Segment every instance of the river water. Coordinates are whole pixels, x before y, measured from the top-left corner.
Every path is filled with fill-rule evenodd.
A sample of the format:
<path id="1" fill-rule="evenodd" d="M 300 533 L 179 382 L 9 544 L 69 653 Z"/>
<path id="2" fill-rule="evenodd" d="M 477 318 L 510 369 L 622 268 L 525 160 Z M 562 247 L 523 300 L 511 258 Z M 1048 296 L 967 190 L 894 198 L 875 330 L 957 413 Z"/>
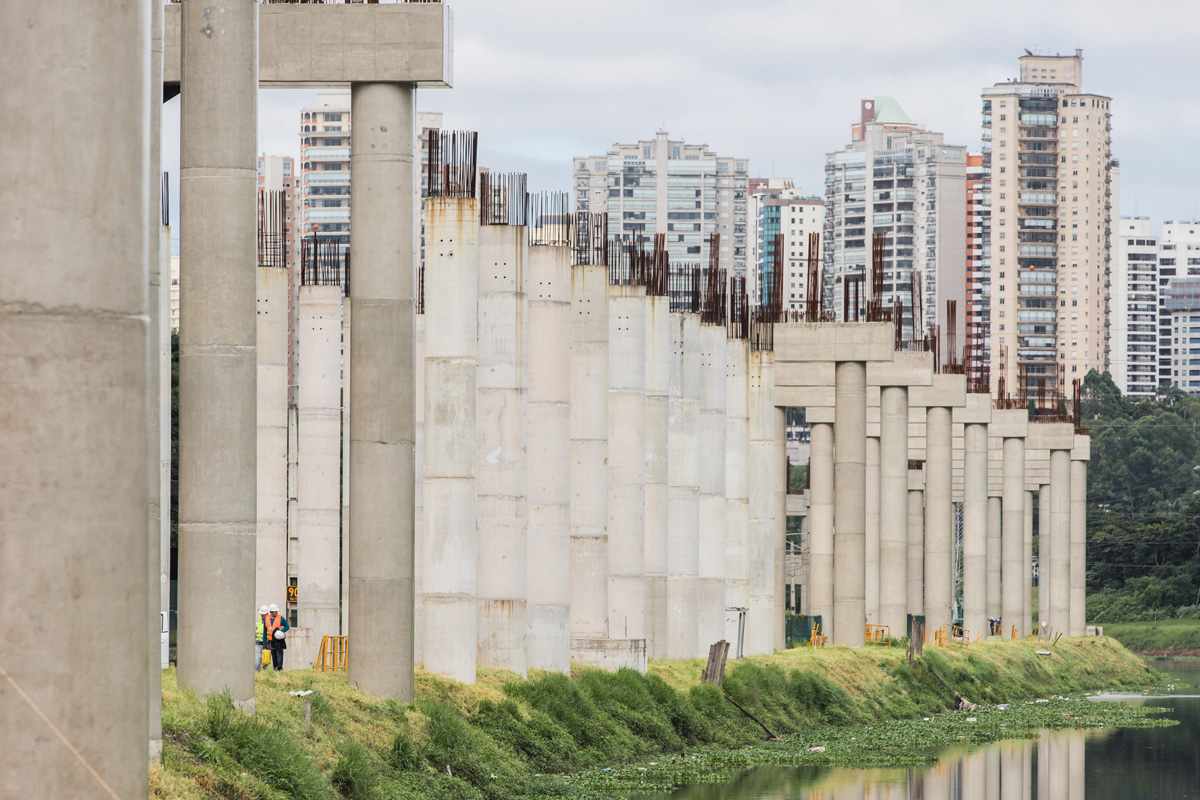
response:
<path id="1" fill-rule="evenodd" d="M 947 754 L 934 767 L 917 769 L 871 770 L 766 767 L 747 771 L 727 784 L 684 788 L 669 796 L 676 800 L 1085 800 L 1200 800 L 1200 695 L 1104 698 L 1114 702 L 1147 702 L 1170 710 L 1167 716 L 1181 723 L 1174 727 L 1107 731 L 1046 731 L 1036 740 L 997 743 L 979 750 Z M 1156 668 L 1171 673 L 1192 686 L 1200 686 L 1200 660 L 1164 660 L 1153 662 Z"/>

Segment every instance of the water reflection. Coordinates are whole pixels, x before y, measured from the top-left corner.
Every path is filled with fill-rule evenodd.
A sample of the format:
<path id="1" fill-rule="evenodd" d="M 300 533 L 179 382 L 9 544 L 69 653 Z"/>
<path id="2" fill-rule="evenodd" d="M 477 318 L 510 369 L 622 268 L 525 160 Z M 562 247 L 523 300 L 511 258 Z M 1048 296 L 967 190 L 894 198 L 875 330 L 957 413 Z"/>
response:
<path id="1" fill-rule="evenodd" d="M 689 787 L 670 796 L 677 800 L 1200 800 L 1200 695 L 1132 699 L 1125 702 L 1148 702 L 1167 708 L 1169 717 L 1180 722 L 1177 727 L 1094 732 L 1072 731 L 1044 732 L 1035 740 L 1001 742 L 980 750 L 947 754 L 932 768 L 889 770 L 865 770 L 814 768 L 766 768 L 750 770 L 726 785 Z M 1154 664 L 1191 685 L 1200 687 L 1200 660 Z"/>

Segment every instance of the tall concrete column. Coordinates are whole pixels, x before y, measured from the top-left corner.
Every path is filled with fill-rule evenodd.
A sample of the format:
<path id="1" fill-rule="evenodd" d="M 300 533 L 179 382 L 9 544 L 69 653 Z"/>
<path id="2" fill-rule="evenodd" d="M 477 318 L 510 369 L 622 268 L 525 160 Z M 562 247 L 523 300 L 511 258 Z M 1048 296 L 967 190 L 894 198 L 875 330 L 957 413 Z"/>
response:
<path id="1" fill-rule="evenodd" d="M 1050 596 L 1049 619 L 1051 634 L 1069 634 L 1070 588 L 1070 521 L 1071 479 L 1070 452 L 1066 450 L 1052 450 L 1050 461 L 1051 497 L 1050 554 Z"/>
<path id="2" fill-rule="evenodd" d="M 1036 633 L 1032 624 L 1032 571 L 1033 549 L 1033 506 L 1034 500 L 1032 491 L 1026 490 L 1024 494 L 1023 513 L 1024 511 L 1022 550 L 1022 603 L 1023 607 L 1022 622 L 1022 630 L 1026 636 Z"/>
<path id="3" fill-rule="evenodd" d="M 1049 631 L 1050 613 L 1050 597 L 1051 575 L 1050 561 L 1051 523 L 1051 488 L 1049 484 L 1039 486 L 1038 497 L 1038 557 L 1039 571 L 1038 590 L 1039 594 L 1038 607 L 1038 634 Z"/>
<path id="4" fill-rule="evenodd" d="M 889 386 L 881 388 L 880 413 L 880 507 L 881 524 L 879 533 L 880 549 L 879 586 L 879 623 L 887 626 L 892 636 L 900 637 L 906 629 L 908 606 L 907 600 L 908 560 L 907 510 L 908 480 L 908 390 L 902 386 Z"/>
<path id="5" fill-rule="evenodd" d="M 771 405 L 771 459 L 773 486 L 773 509 L 770 563 L 773 573 L 773 608 L 774 650 L 786 650 L 785 558 L 787 535 L 787 453 L 785 409 Z M 772 351 L 768 363 L 771 380 L 773 386 L 775 367 L 775 355 Z"/>
<path id="6" fill-rule="evenodd" d="M 987 615 L 989 619 L 1001 618 L 1002 612 L 1002 498 L 998 496 L 989 496 L 987 500 L 987 527 L 986 560 L 987 599 L 986 601 Z"/>
<path id="7" fill-rule="evenodd" d="M 293 557 L 299 589 L 296 632 L 291 635 L 290 655 L 296 665 L 312 661 L 323 635 L 337 635 L 340 631 L 340 494 L 342 459 L 342 377 L 343 289 L 339 286 L 304 285 L 299 297 L 297 396 L 298 431 L 297 546 Z M 287 579 L 266 573 L 260 564 L 260 575 L 272 582 L 259 588 L 260 604 L 283 604 Z"/>
<path id="8" fill-rule="evenodd" d="M 834 501 L 834 621 L 832 643 L 840 645 L 859 646 L 863 643 L 865 614 L 865 517 L 866 405 L 865 401 L 866 365 L 862 362 L 841 362 L 836 365 L 835 382 L 836 423 L 834 429 L 834 483 L 836 490 Z"/>
<path id="9" fill-rule="evenodd" d="M 426 261 L 424 280 L 424 364 L 418 365 L 423 376 L 423 455 L 421 462 L 423 489 L 422 509 L 424 514 L 418 573 L 422 583 L 421 659 L 428 671 L 467 683 L 476 681 L 478 615 L 477 594 L 480 539 L 476 495 L 476 466 L 478 450 L 476 407 L 479 342 L 478 327 L 480 255 L 479 203 L 473 198 L 429 197 L 425 203 Z M 565 574 L 565 563 L 557 566 Z"/>
<path id="10" fill-rule="evenodd" d="M 258 4 L 250 0 L 189 1 L 182 6 L 182 45 L 181 168 L 180 299 L 178 631 L 177 659 L 179 684 L 204 695 L 228 690 L 236 705 L 252 711 L 254 704 L 253 672 L 245 668 L 254 658 L 253 638 L 243 635 L 255 598 L 256 459 L 256 406 L 255 305 Z"/>
<path id="11" fill-rule="evenodd" d="M 963 527 L 963 585 L 964 629 L 970 637 L 987 635 L 987 524 L 988 510 L 987 485 L 988 481 L 987 426 L 982 424 L 966 424 L 964 428 Z"/>
<path id="12" fill-rule="evenodd" d="M 284 269 L 260 266 L 256 271 L 257 287 L 257 504 L 256 547 L 256 606 L 274 603 L 285 606 L 287 577 L 288 362 L 288 272 Z M 335 393 L 341 389 L 336 370 L 333 376 Z"/>
<path id="13" fill-rule="evenodd" d="M 950 408 L 930 407 L 927 413 L 925 568 L 925 604 L 926 626 L 930 634 L 944 626 L 948 634 L 952 621 L 953 585 L 953 532 L 951 498 L 952 464 L 952 425 Z"/>
<path id="14" fill-rule="evenodd" d="M 479 539 L 478 583 L 479 601 L 478 657 L 479 665 L 509 669 L 520 674 L 526 673 L 526 638 L 528 625 L 527 506 L 528 469 L 525 424 L 526 380 L 524 369 L 528 344 L 525 327 L 526 311 L 527 230 L 521 226 L 485 225 L 480 228 L 479 339 L 479 367 L 477 377 L 478 470 L 477 477 L 477 500 Z"/>
<path id="15" fill-rule="evenodd" d="M 1069 636 L 1082 636 L 1086 631 L 1086 526 L 1087 460 L 1073 459 L 1070 463 L 1070 480 L 1069 589 Z"/>
<path id="16" fill-rule="evenodd" d="M 564 673 L 570 670 L 569 612 L 570 597 L 569 472 L 569 317 L 571 297 L 570 249 L 564 245 L 530 247 L 527 280 L 528 320 L 528 396 L 525 425 L 528 454 L 528 550 L 534 557 L 527 562 L 529 628 L 526 641 L 528 667 Z"/>
<path id="17" fill-rule="evenodd" d="M 702 347 L 702 389 L 699 419 L 699 448 L 700 470 L 698 575 L 697 596 L 697 656 L 705 655 L 710 645 L 724 638 L 724 595 L 726 512 L 725 485 L 725 389 L 725 357 L 726 331 L 724 325 L 701 325 L 700 332 Z"/>
<path id="18" fill-rule="evenodd" d="M 825 635 L 829 635 L 835 629 L 834 605 L 834 431 L 831 423 L 812 423 L 810 427 L 810 457 L 809 478 L 811 497 L 809 512 L 810 520 L 809 551 L 809 605 L 812 616 L 820 618 Z M 754 483 L 759 477 L 751 470 L 751 495 L 753 515 Z"/>
<path id="19" fill-rule="evenodd" d="M 907 494 L 907 605 L 909 614 L 918 616 L 925 615 L 924 574 L 925 499 L 924 489 L 910 489 Z"/>
<path id="20" fill-rule="evenodd" d="M 0 4 L 0 68 L 7 81 L 1 102 L 13 124 L 6 138 L 5 180 L 0 185 L 0 241 L 5 242 L 0 309 L 0 510 L 0 616 L 5 646 L 0 661 L 0 791 L 7 797 L 145 797 L 147 789 L 149 662 L 158 660 L 158 637 L 148 638 L 147 610 L 157 605 L 157 576 L 150 591 L 147 516 L 147 340 L 149 125 L 150 10 L 147 3 L 77 2 Z"/>
<path id="21" fill-rule="evenodd" d="M 748 476 L 749 418 L 750 401 L 748 368 L 749 360 L 748 342 L 743 339 L 730 339 L 727 344 L 725 443 L 725 481 L 726 515 L 724 604 L 726 608 L 748 608 L 750 604 L 749 522 L 750 518 Z M 735 649 L 738 640 L 739 622 L 737 613 L 729 612 L 725 620 L 725 638 Z"/>
<path id="22" fill-rule="evenodd" d="M 351 488 L 350 471 L 351 379 L 353 311 L 352 297 L 345 296 L 342 305 L 342 354 L 341 426 L 342 436 L 341 465 L 341 557 L 342 561 L 341 578 L 341 634 L 349 635 L 350 595 L 350 516 Z M 422 345 L 417 333 L 423 334 L 423 328 L 418 327 L 417 318 L 414 314 L 413 354 L 414 374 L 413 382 L 414 392 L 413 404 L 415 409 L 420 401 L 424 378 L 418 355 L 423 355 Z M 420 465 L 416 456 L 417 438 L 416 420 L 414 418 L 414 566 L 416 562 L 416 516 L 418 505 L 415 488 L 421 485 L 416 479 Z M 414 620 L 414 659 L 415 655 L 415 624 Z M 414 579 L 414 595 L 416 591 L 416 584 Z"/>
<path id="23" fill-rule="evenodd" d="M 351 166 L 356 177 L 352 185 L 351 226 L 353 260 L 350 374 L 350 625 L 355 646 L 350 665 L 350 681 L 369 694 L 411 700 L 413 693 L 413 648 L 415 435 L 413 250 L 415 185 L 413 175 L 414 88 L 408 84 L 358 83 L 351 85 L 353 126 Z"/>
<path id="24" fill-rule="evenodd" d="M 1002 632 L 1007 635 L 1015 625 L 1019 637 L 1026 633 L 1023 627 L 1024 604 L 1022 598 L 1024 583 L 1024 570 L 1022 566 L 1024 525 L 1025 442 L 1021 438 L 1007 437 L 1003 439 L 1004 466 L 1003 471 L 1002 520 L 1002 600 L 1001 604 Z"/>
<path id="25" fill-rule="evenodd" d="M 864 587 L 865 609 L 865 622 L 879 625 L 880 539 L 881 495 L 881 442 L 880 437 L 870 436 L 866 440 L 865 467 L 865 535 L 864 539 L 865 557 L 865 583 Z"/>
<path id="26" fill-rule="evenodd" d="M 672 354 L 669 396 L 669 437 L 668 478 L 669 482 L 667 603 L 668 607 L 667 654 L 669 658 L 690 658 L 698 654 L 697 587 L 699 560 L 699 495 L 700 473 L 699 423 L 702 370 L 699 315 L 692 313 L 674 314 L 671 319 Z"/>
<path id="27" fill-rule="evenodd" d="M 570 627 L 572 638 L 599 639 L 607 636 L 607 549 L 608 335 L 607 268 L 603 265 L 579 265 L 572 269 L 570 433 L 571 588 Z"/>
<path id="28" fill-rule="evenodd" d="M 162 219 L 161 138 L 163 36 L 163 3 L 153 2 L 150 11 L 149 131 L 148 138 L 146 250 L 148 276 L 146 360 L 147 532 L 147 621 L 150 646 L 147 650 L 148 668 L 148 735 L 150 760 L 160 759 L 162 747 L 161 720 L 161 671 L 167 665 L 160 646 L 168 607 L 162 603 L 161 581 L 166 574 L 169 589 L 170 448 L 170 356 L 169 303 L 163 303 L 170 281 L 169 260 L 165 283 L 162 277 L 163 234 L 167 221 Z M 161 358 L 165 335 L 168 354 L 165 364 Z M 169 569 L 162 570 L 164 547 Z M 167 469 L 163 475 L 164 449 Z"/>
<path id="29" fill-rule="evenodd" d="M 426 440 L 425 435 L 426 369 L 425 364 L 426 318 L 424 312 L 420 310 L 414 318 L 414 553 L 414 664 L 425 667 L 424 648 L 426 616 L 425 603 L 426 588 L 425 479 L 425 456 Z"/>
<path id="30" fill-rule="evenodd" d="M 667 650 L 669 610 L 667 596 L 667 580 L 669 556 L 669 391 L 672 362 L 672 321 L 669 297 L 665 295 L 649 295 L 646 299 L 645 407 L 644 556 L 647 578 L 648 658 L 667 658 Z"/>
<path id="31" fill-rule="evenodd" d="M 620 285 L 609 289 L 609 352 L 608 581 L 608 625 L 610 638 L 627 640 L 647 638 L 647 597 L 644 562 L 644 508 L 645 366 L 646 304 L 644 287 Z"/>

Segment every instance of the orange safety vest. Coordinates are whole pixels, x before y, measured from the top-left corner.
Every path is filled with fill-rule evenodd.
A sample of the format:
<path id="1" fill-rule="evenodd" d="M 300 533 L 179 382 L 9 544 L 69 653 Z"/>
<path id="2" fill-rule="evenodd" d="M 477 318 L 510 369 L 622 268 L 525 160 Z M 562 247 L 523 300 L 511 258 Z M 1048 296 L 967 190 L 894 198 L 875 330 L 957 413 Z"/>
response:
<path id="1" fill-rule="evenodd" d="M 268 614 L 264 616 L 264 627 L 266 631 L 267 643 L 274 641 L 274 632 L 282 626 L 283 619 L 280 613 Z"/>

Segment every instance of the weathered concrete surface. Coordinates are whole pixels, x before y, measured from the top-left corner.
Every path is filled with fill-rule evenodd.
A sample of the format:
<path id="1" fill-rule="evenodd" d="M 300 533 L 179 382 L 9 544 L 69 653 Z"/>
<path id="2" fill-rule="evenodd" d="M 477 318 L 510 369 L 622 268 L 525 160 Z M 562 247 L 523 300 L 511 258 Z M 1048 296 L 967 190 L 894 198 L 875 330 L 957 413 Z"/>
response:
<path id="1" fill-rule="evenodd" d="M 645 467 L 644 492 L 644 557 L 647 580 L 647 611 L 648 623 L 647 654 L 649 658 L 666 658 L 669 633 L 669 614 L 667 582 L 669 554 L 669 391 L 672 368 L 672 322 L 669 297 L 661 294 L 646 297 L 645 417 L 644 463 Z"/>
<path id="2" fill-rule="evenodd" d="M 525 426 L 528 455 L 528 548 L 533 557 L 527 561 L 528 621 L 526 657 L 529 668 L 566 673 L 570 668 L 569 608 L 570 600 L 570 466 L 569 443 L 570 433 L 569 400 L 570 389 L 569 320 L 571 304 L 571 250 L 565 246 L 530 247 L 526 291 L 528 310 L 528 388 Z"/>
<path id="3" fill-rule="evenodd" d="M 862 362 L 841 362 L 836 365 L 836 423 L 834 427 L 834 621 L 831 641 L 836 645 L 860 646 L 864 639 L 865 605 L 865 527 L 866 519 L 865 496 L 866 442 L 866 365 Z"/>
<path id="4" fill-rule="evenodd" d="M 527 499 L 528 467 L 525 431 L 527 319 L 526 309 L 527 231 L 523 226 L 487 225 L 480 228 L 479 365 L 477 382 L 478 458 L 477 489 L 480 538 L 478 577 L 479 603 L 479 665 L 506 668 L 523 675 L 526 671 L 527 599 Z"/>
<path id="5" fill-rule="evenodd" d="M 413 210 L 413 87 L 399 84 L 363 83 L 352 85 L 352 168 L 357 176 L 352 187 L 352 241 L 353 261 L 350 375 L 350 452 L 351 486 L 349 619 L 355 644 L 349 680 L 370 694 L 410 701 L 413 695 L 415 412 L 412 378 L 414 373 Z"/>
<path id="6" fill-rule="evenodd" d="M 969 423 L 965 425 L 964 437 L 963 580 L 964 627 L 970 637 L 983 636 L 987 634 L 987 465 L 987 428 L 985 424 Z"/>
<path id="7" fill-rule="evenodd" d="M 1002 617 L 1002 563 L 1003 559 L 1002 540 L 1002 496 L 993 494 L 987 498 L 986 582 L 987 580 L 986 599 L 987 615 L 989 619 Z"/>
<path id="8" fill-rule="evenodd" d="M 1037 551 L 1039 570 L 1038 590 L 1039 588 L 1038 629 L 1039 635 L 1049 630 L 1050 612 L 1050 548 L 1051 534 L 1051 487 L 1048 483 L 1041 486 L 1038 492 L 1038 547 Z"/>
<path id="9" fill-rule="evenodd" d="M 608 477 L 608 634 L 612 639 L 645 639 L 647 635 L 647 589 L 644 564 L 644 510 L 645 364 L 646 306 L 644 287 L 614 286 L 609 288 L 609 386 L 608 407 L 609 449 Z"/>
<path id="10" fill-rule="evenodd" d="M 427 670 L 470 684 L 476 679 L 478 616 L 477 597 L 480 536 L 476 500 L 476 464 L 478 457 L 476 418 L 476 381 L 478 369 L 478 319 L 480 256 L 479 203 L 473 198 L 432 198 L 425 200 L 426 235 L 423 440 L 424 526 L 418 573 L 422 581 L 423 610 L 421 656 Z"/>
<path id="11" fill-rule="evenodd" d="M 1022 624 L 1022 630 L 1028 635 L 1035 633 L 1032 622 L 1032 574 L 1033 552 L 1033 521 L 1034 495 L 1032 491 L 1026 490 L 1024 494 L 1024 511 L 1022 550 L 1022 599 L 1023 603 Z"/>
<path id="12" fill-rule="evenodd" d="M 811 615 L 820 618 L 825 635 L 830 635 L 834 627 L 834 433 L 833 426 L 827 423 L 813 423 L 809 437 L 811 441 L 809 481 L 811 493 L 809 547 L 809 606 Z M 750 485 L 753 516 L 754 482 Z M 752 482 L 757 477 L 752 472 Z"/>
<path id="13" fill-rule="evenodd" d="M 926 506 L 925 533 L 925 610 L 927 630 L 931 633 L 943 627 L 949 632 L 952 616 L 953 590 L 953 529 L 951 499 L 951 412 L 949 407 L 930 407 L 927 413 Z"/>
<path id="14" fill-rule="evenodd" d="M 1069 636 L 1082 636 L 1086 631 L 1086 553 L 1087 473 L 1088 463 L 1086 459 L 1072 457 L 1070 467 L 1071 474 L 1070 499 L 1070 534 L 1069 538 L 1070 552 L 1069 581 Z"/>
<path id="15" fill-rule="evenodd" d="M 607 637 L 607 458 L 608 330 L 607 267 L 582 265 L 572 268 L 570 430 L 571 461 L 570 472 L 571 494 L 571 590 L 570 625 L 573 658 L 581 658 L 578 647 L 592 647 L 587 643 Z"/>
<path id="16" fill-rule="evenodd" d="M 908 559 L 907 592 L 908 613 L 914 615 L 924 615 L 924 544 L 925 522 L 924 490 L 920 488 L 913 489 L 912 471 L 910 469 L 910 479 L 907 502 Z"/>
<path id="17" fill-rule="evenodd" d="M 183 77 L 189 88 L 181 105 L 181 170 L 179 420 L 178 678 L 181 685 L 204 695 L 228 690 L 236 706 L 254 709 L 253 673 L 246 668 L 254 659 L 253 637 L 246 635 L 255 601 L 256 457 L 256 327 L 255 318 L 257 87 L 257 4 L 249 0 L 214 0 L 204 3 L 189 2 L 182 7 Z"/>
<path id="18" fill-rule="evenodd" d="M 880 463 L 880 455 L 881 445 L 879 436 L 868 436 L 866 440 L 865 461 L 865 534 L 864 539 L 865 561 L 865 582 L 864 587 L 865 623 L 879 624 L 880 537 L 880 518 L 881 514 L 880 491 L 881 482 Z"/>
<path id="19" fill-rule="evenodd" d="M 261 66 L 259 80 L 263 85 L 318 86 L 372 81 L 410 83 L 436 87 L 450 86 L 453 81 L 452 59 L 453 29 L 450 4 L 341 5 L 275 4 L 261 6 L 259 44 Z M 166 9 L 164 83 L 178 85 L 181 79 L 180 60 L 180 6 L 168 5 Z"/>
<path id="20" fill-rule="evenodd" d="M 1050 592 L 1049 625 L 1051 634 L 1068 634 L 1070 626 L 1070 575 L 1071 479 L 1070 450 L 1051 450 L 1051 509 L 1049 553 L 1050 559 Z"/>
<path id="21" fill-rule="evenodd" d="M 725 609 L 748 609 L 750 604 L 749 521 L 748 479 L 749 417 L 750 400 L 748 371 L 749 353 L 748 341 L 741 339 L 732 339 L 727 342 L 726 360 L 725 496 L 726 500 L 725 575 Z M 726 611 L 725 637 L 735 649 L 738 641 L 739 613 Z"/>
<path id="22" fill-rule="evenodd" d="M 699 422 L 701 387 L 699 314 L 686 313 L 671 315 L 672 352 L 669 384 L 668 457 L 669 507 L 668 511 L 667 650 L 668 658 L 692 658 L 699 652 L 696 591 L 699 563 L 699 495 L 700 475 Z"/>
<path id="23" fill-rule="evenodd" d="M 297 380 L 298 450 L 296 551 L 292 556 L 298 578 L 297 624 L 290 635 L 288 659 L 293 667 L 311 665 L 323 636 L 341 634 L 340 605 L 341 507 L 343 359 L 342 348 L 344 292 L 340 286 L 307 286 L 300 288 L 298 315 L 298 361 Z M 270 565 L 270 575 L 259 564 L 259 576 L 268 582 L 258 588 L 259 603 L 285 605 L 287 553 L 285 548 L 281 565 Z"/>
<path id="24" fill-rule="evenodd" d="M 5 650 L 0 656 L 0 793 L 7 797 L 146 797 L 149 651 L 157 658 L 157 636 L 148 641 L 147 474 L 147 219 L 150 11 L 146 3 L 85 2 L 0 3 L 0 70 L 8 83 L 0 97 L 7 119 L 5 180 L 0 185 L 0 239 L 5 245 L 0 323 L 0 510 L 0 617 Z"/>
<path id="25" fill-rule="evenodd" d="M 702 388 L 699 419 L 699 448 L 700 470 L 698 575 L 697 594 L 698 656 L 705 655 L 712 644 L 724 638 L 724 595 L 726 512 L 725 484 L 726 366 L 725 361 L 726 331 L 724 325 L 701 325 L 700 332 L 702 347 L 701 352 Z"/>
<path id="26" fill-rule="evenodd" d="M 285 606 L 287 579 L 288 359 L 288 274 L 285 269 L 260 267 L 256 271 L 257 293 L 257 509 L 255 607 L 274 603 Z M 332 375 L 334 397 L 338 398 L 340 363 L 340 328 L 334 338 L 336 369 Z M 336 291 L 339 309 L 338 318 L 340 323 L 340 291 Z M 340 400 L 335 398 L 334 408 L 340 407 Z"/>
<path id="27" fill-rule="evenodd" d="M 1024 438 L 1007 437 L 1003 439 L 1004 457 L 1004 487 L 1002 499 L 1002 591 L 1001 612 L 1004 632 L 1010 632 L 1015 625 L 1019 638 L 1027 634 L 1023 626 L 1024 604 L 1022 597 L 1024 586 L 1023 548 L 1024 538 Z"/>
<path id="28" fill-rule="evenodd" d="M 887 626 L 892 636 L 899 636 L 905 631 L 907 618 L 908 548 L 907 513 L 908 491 L 908 463 L 907 436 L 908 418 L 907 388 L 903 386 L 886 386 L 881 389 L 880 412 L 880 508 L 881 520 L 880 533 L 879 600 L 879 623 Z"/>

